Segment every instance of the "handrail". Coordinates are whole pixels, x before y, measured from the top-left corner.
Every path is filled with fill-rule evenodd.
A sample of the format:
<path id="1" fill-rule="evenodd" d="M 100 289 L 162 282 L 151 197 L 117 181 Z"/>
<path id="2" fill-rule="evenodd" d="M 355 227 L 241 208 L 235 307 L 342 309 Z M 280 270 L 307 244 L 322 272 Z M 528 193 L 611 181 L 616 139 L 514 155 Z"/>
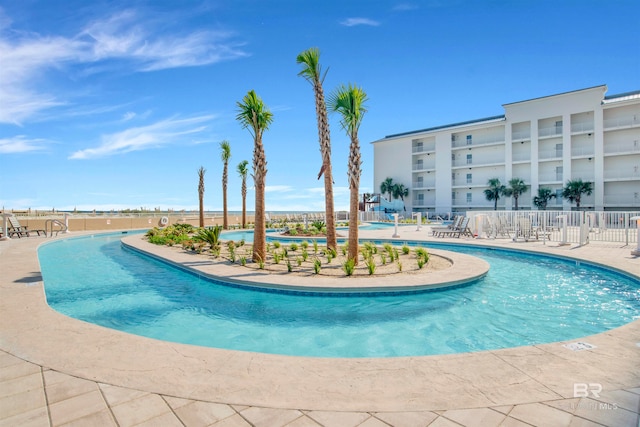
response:
<path id="1" fill-rule="evenodd" d="M 54 230 L 57 236 L 59 232 L 65 232 L 67 231 L 67 227 L 64 222 L 61 221 L 57 219 L 50 219 L 45 221 L 45 233 L 46 235 L 50 228 L 50 237 L 53 237 Z M 58 229 L 54 229 L 54 225 L 60 226 L 59 227 Z"/>

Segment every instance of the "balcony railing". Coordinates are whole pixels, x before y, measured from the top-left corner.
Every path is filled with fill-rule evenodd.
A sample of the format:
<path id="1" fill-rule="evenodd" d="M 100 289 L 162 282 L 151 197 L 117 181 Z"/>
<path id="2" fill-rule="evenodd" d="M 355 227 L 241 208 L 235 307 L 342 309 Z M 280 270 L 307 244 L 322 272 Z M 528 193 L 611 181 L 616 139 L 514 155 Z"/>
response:
<path id="1" fill-rule="evenodd" d="M 562 135 L 563 127 L 561 126 L 554 126 L 556 125 L 549 127 L 542 127 L 538 129 L 539 138 L 540 137 L 560 136 Z"/>
<path id="2" fill-rule="evenodd" d="M 625 153 L 629 152 L 634 153 L 640 153 L 640 143 L 637 141 L 627 141 L 629 142 L 624 142 L 613 144 L 606 143 L 604 146 L 604 154 Z"/>
<path id="3" fill-rule="evenodd" d="M 552 182 L 562 182 L 563 178 L 563 177 L 562 173 L 558 173 L 552 172 L 554 173 L 544 173 L 539 175 L 539 182 L 543 182 L 547 183 Z"/>
<path id="4" fill-rule="evenodd" d="M 544 160 L 549 159 L 562 158 L 562 150 L 552 149 L 550 150 L 541 150 L 539 153 L 539 159 Z"/>
<path id="5" fill-rule="evenodd" d="M 435 144 L 430 144 L 426 145 L 418 146 L 413 146 L 412 149 L 412 153 L 416 154 L 420 153 L 431 152 L 435 151 Z"/>
<path id="6" fill-rule="evenodd" d="M 604 128 L 609 129 L 627 127 L 640 126 L 640 115 L 630 115 L 626 116 L 604 119 Z"/>
<path id="7" fill-rule="evenodd" d="M 512 132 L 512 140 L 521 140 L 530 139 L 530 131 L 528 130 L 524 131 L 516 131 Z"/>
<path id="8" fill-rule="evenodd" d="M 515 152 L 513 153 L 512 154 L 512 161 L 529 161 L 531 160 L 531 156 L 529 152 Z"/>
<path id="9" fill-rule="evenodd" d="M 432 162 L 428 163 L 416 163 L 412 165 L 412 169 L 413 171 L 426 170 L 435 169 L 435 162 L 431 163 Z"/>
<path id="10" fill-rule="evenodd" d="M 467 139 L 464 138 L 458 139 L 452 142 L 452 147 L 456 148 L 465 147 L 471 147 L 481 145 L 491 144 L 495 143 L 504 142 L 505 140 L 504 135 L 498 135 L 496 136 L 475 136 L 471 139 L 471 143 L 469 144 Z"/>
<path id="11" fill-rule="evenodd" d="M 593 156 L 594 154 L 594 148 L 592 147 L 580 147 L 572 146 L 571 149 L 571 155 L 574 156 Z"/>
<path id="12" fill-rule="evenodd" d="M 486 159 L 479 160 L 473 159 L 469 161 L 465 158 L 457 159 L 451 163 L 453 167 L 462 167 L 466 166 L 471 167 L 477 167 L 493 165 L 497 165 L 504 164 L 504 158 Z"/>
<path id="13" fill-rule="evenodd" d="M 572 133 L 585 132 L 593 131 L 594 129 L 594 125 L 595 124 L 586 122 L 584 123 L 572 123 L 571 126 L 571 131 Z"/>
<path id="14" fill-rule="evenodd" d="M 429 180 L 427 181 L 414 181 L 412 184 L 412 188 L 416 189 L 419 188 L 430 188 L 435 187 L 435 180 Z"/>
<path id="15" fill-rule="evenodd" d="M 604 180 L 640 180 L 640 171 L 636 166 L 632 169 L 626 169 L 614 168 L 616 169 L 609 168 L 605 168 L 604 175 Z"/>

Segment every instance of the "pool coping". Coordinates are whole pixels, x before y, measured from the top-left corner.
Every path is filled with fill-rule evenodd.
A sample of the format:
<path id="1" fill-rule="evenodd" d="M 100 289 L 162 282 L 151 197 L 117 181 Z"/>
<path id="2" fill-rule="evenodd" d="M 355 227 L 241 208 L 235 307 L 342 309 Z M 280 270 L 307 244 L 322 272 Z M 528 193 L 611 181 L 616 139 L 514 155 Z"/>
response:
<path id="1" fill-rule="evenodd" d="M 347 411 L 408 411 L 484 407 L 573 398 L 574 383 L 600 383 L 606 391 L 640 387 L 640 320 L 609 331 L 572 341 L 583 341 L 595 345 L 595 349 L 575 352 L 563 347 L 564 342 L 473 353 L 440 356 L 346 359 L 295 357 L 205 348 L 165 342 L 119 332 L 69 318 L 54 311 L 46 303 L 36 250 L 42 239 L 31 238 L 2 243 L 0 249 L 6 273 L 0 283 L 0 348 L 25 360 L 65 373 L 99 382 L 172 396 L 222 403 L 267 407 Z M 559 248 L 528 243 L 527 248 L 536 251 L 559 251 L 564 256 L 595 262 L 607 261 L 615 268 L 633 275 L 640 270 L 640 259 L 628 257 L 629 248 L 590 245 L 582 248 Z M 518 247 L 510 242 L 495 242 L 496 247 Z M 474 244 L 474 240 L 457 240 L 466 244 Z M 421 237 L 428 242 L 429 237 L 423 232 Z"/>

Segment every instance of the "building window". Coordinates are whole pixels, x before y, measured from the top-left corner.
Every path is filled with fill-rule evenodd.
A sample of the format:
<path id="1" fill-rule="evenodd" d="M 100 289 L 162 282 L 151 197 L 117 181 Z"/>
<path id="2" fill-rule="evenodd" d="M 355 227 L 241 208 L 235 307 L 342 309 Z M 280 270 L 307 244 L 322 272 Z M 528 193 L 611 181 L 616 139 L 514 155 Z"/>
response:
<path id="1" fill-rule="evenodd" d="M 472 175 L 473 174 L 470 173 L 466 174 L 466 182 L 467 184 L 471 184 L 472 182 Z"/>
<path id="2" fill-rule="evenodd" d="M 556 198 L 555 196 L 556 204 L 558 205 L 562 204 L 562 200 L 563 200 L 562 194 L 563 190 L 561 189 L 556 189 Z"/>
<path id="3" fill-rule="evenodd" d="M 466 164 L 468 165 L 472 164 L 472 154 L 467 154 L 466 157 Z"/>
<path id="4" fill-rule="evenodd" d="M 451 197 L 454 202 L 456 198 L 456 192 L 452 192 L 452 193 Z"/>
<path id="5" fill-rule="evenodd" d="M 452 162 L 455 162 L 455 154 L 453 153 L 452 152 L 451 157 Z"/>
<path id="6" fill-rule="evenodd" d="M 468 145 L 472 145 L 472 135 L 467 135 L 466 138 L 466 144 Z"/>
<path id="7" fill-rule="evenodd" d="M 563 166 L 557 166 L 556 169 L 556 181 L 563 181 Z"/>
<path id="8" fill-rule="evenodd" d="M 561 143 L 558 144 L 557 143 L 555 147 L 556 151 L 556 157 L 562 157 L 563 155 L 563 144 Z"/>
<path id="9" fill-rule="evenodd" d="M 472 193 L 466 193 L 466 201 L 467 203 L 471 203 L 472 201 Z"/>
<path id="10" fill-rule="evenodd" d="M 555 130 L 556 134 L 561 134 L 563 129 L 563 124 L 562 120 L 555 122 Z"/>

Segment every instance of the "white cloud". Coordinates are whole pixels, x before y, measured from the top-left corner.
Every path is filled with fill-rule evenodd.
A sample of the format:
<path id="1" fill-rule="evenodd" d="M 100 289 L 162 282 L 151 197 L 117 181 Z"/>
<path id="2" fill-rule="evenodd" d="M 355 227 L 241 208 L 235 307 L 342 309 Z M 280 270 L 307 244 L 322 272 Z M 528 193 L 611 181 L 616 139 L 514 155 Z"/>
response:
<path id="1" fill-rule="evenodd" d="M 265 191 L 266 193 L 285 192 L 289 192 L 293 190 L 293 187 L 286 185 L 266 185 L 265 187 Z"/>
<path id="2" fill-rule="evenodd" d="M 410 11 L 418 9 L 418 6 L 414 4 L 410 3 L 400 3 L 393 7 L 394 12 L 395 11 Z"/>
<path id="3" fill-rule="evenodd" d="M 105 65 L 114 60 L 127 61 L 132 71 L 151 71 L 171 68 L 197 66 L 240 58 L 248 55 L 237 42 L 232 41 L 233 34 L 221 31 L 196 31 L 186 34 L 173 34 L 164 28 L 162 33 L 154 28 L 154 23 L 133 11 L 125 11 L 89 24 L 74 37 L 49 36 L 19 31 L 10 31 L 11 21 L 0 8 L 0 97 L 2 104 L 0 111 L 0 123 L 20 124 L 42 111 L 68 103 L 48 85 L 46 91 L 41 87 L 39 77 L 45 75 L 50 70 L 79 65 L 92 72 L 108 69 Z M 79 76 L 83 74 L 83 70 L 76 70 Z"/>
<path id="4" fill-rule="evenodd" d="M 136 113 L 134 112 L 128 112 L 123 115 L 123 119 L 124 121 L 128 121 L 136 117 Z"/>
<path id="5" fill-rule="evenodd" d="M 103 157 L 154 148 L 166 145 L 184 143 L 187 138 L 201 133 L 208 127 L 204 124 L 215 118 L 211 115 L 183 119 L 175 118 L 166 119 L 150 125 L 132 128 L 116 133 L 102 136 L 102 142 L 98 147 L 79 150 L 70 155 L 69 159 L 87 159 Z"/>
<path id="6" fill-rule="evenodd" d="M 378 26 L 381 24 L 380 23 L 374 20 L 367 18 L 355 17 L 357 18 L 349 18 L 345 20 L 340 22 L 341 25 L 349 27 L 354 26 L 363 25 L 374 26 Z"/>
<path id="7" fill-rule="evenodd" d="M 10 138 L 0 138 L 0 153 L 3 154 L 22 153 L 26 152 L 39 151 L 43 150 L 48 141 L 41 139 L 29 139 L 21 135 Z"/>

